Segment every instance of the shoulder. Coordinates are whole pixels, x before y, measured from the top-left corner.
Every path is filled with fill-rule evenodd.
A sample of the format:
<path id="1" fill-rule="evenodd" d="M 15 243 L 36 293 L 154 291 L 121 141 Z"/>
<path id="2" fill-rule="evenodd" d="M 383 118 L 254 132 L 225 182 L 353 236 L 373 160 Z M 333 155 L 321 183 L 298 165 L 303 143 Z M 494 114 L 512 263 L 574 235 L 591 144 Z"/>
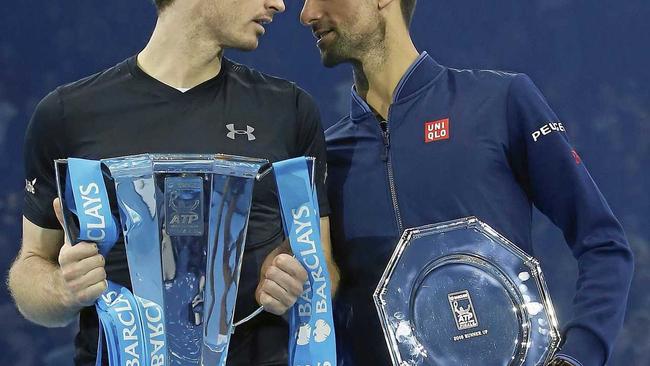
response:
<path id="1" fill-rule="evenodd" d="M 256 70 L 248 66 L 234 62 L 231 60 L 224 58 L 225 65 L 227 66 L 228 78 L 230 87 L 235 87 L 237 91 L 235 95 L 244 95 L 248 97 L 264 110 L 266 108 L 273 111 L 282 110 L 281 114 L 284 115 L 293 110 L 300 119 L 311 118 L 319 115 L 318 107 L 313 98 L 309 93 L 300 87 L 294 82 Z"/>
<path id="2" fill-rule="evenodd" d="M 299 93 L 306 93 L 295 84 L 295 83 L 279 77 L 264 73 L 245 65 L 238 63 L 224 57 L 224 64 L 227 68 L 229 80 L 246 88 L 253 88 L 257 91 L 261 91 L 271 93 L 278 93 L 281 95 L 296 95 Z"/>
<path id="3" fill-rule="evenodd" d="M 61 125 L 63 118 L 63 108 L 60 94 L 58 88 L 48 94 L 37 104 L 27 127 L 25 137 L 25 142 L 29 144 L 32 140 L 42 138 L 53 132 L 58 130 Z"/>
<path id="4" fill-rule="evenodd" d="M 111 88 L 126 80 L 131 79 L 131 74 L 129 68 L 129 61 L 132 59 L 130 58 L 111 67 L 73 82 L 62 85 L 55 89 L 63 101 L 73 100 Z"/>
<path id="5" fill-rule="evenodd" d="M 353 128 L 353 124 L 351 119 L 348 114 L 340 119 L 330 127 L 326 129 L 325 134 L 326 141 L 329 143 L 335 141 L 340 138 L 349 135 L 350 128 Z"/>
<path id="6" fill-rule="evenodd" d="M 472 105 L 483 105 L 487 103 L 497 108 L 504 108 L 509 111 L 516 105 L 537 103 L 545 98 L 528 75 L 518 72 L 494 70 L 470 69 L 458 69 L 448 68 L 446 74 L 445 88 L 460 102 Z"/>
<path id="7" fill-rule="evenodd" d="M 530 81 L 529 77 L 523 73 L 508 71 L 480 69 L 461 69 L 447 68 L 447 77 L 450 83 L 466 89 L 474 89 L 485 92 L 502 92 L 507 94 L 513 85 L 518 85 L 523 81 Z"/>
<path id="8" fill-rule="evenodd" d="M 65 119 L 76 112 L 86 110 L 90 107 L 99 105 L 103 102 L 114 99 L 119 95 L 118 88 L 126 80 L 132 79 L 127 63 L 128 59 L 114 66 L 106 69 L 73 82 L 61 85 L 47 95 L 38 105 L 34 115 L 35 117 L 39 116 L 41 111 L 45 111 L 50 115 L 57 115 L 59 120 Z"/>
<path id="9" fill-rule="evenodd" d="M 48 134 L 60 127 L 64 120 L 71 106 L 79 106 L 83 108 L 96 104 L 99 97 L 96 91 L 105 89 L 109 85 L 114 85 L 116 80 L 123 79 L 125 75 L 129 73 L 125 60 L 112 67 L 70 83 L 64 84 L 57 87 L 40 100 L 35 109 L 28 127 L 28 132 Z"/>
<path id="10" fill-rule="evenodd" d="M 479 83 L 491 85 L 506 85 L 519 75 L 523 75 L 522 73 L 514 71 L 499 70 L 493 69 L 480 69 L 476 68 L 470 69 L 462 69 L 447 67 L 446 69 L 448 77 L 462 81 Z"/>

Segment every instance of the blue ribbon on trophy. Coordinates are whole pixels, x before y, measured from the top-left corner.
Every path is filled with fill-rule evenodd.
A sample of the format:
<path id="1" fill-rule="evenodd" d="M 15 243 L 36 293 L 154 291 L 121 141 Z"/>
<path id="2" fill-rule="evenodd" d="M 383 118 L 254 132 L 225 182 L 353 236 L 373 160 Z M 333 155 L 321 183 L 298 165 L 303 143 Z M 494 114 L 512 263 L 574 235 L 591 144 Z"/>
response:
<path id="1" fill-rule="evenodd" d="M 73 244 L 83 241 L 95 242 L 104 257 L 111 249 L 123 231 L 133 291 L 108 280 L 108 289 L 97 299 L 95 306 L 101 324 L 96 365 L 101 365 L 102 349 L 105 341 L 110 365 L 225 365 L 229 339 L 235 326 L 232 322 L 254 179 L 259 179 L 267 173 L 258 173 L 267 162 L 263 160 L 221 155 L 155 155 L 146 154 L 97 161 L 72 158 L 56 162 L 59 189 L 65 208 L 66 233 Z M 335 336 L 332 319 L 331 284 L 320 241 L 320 215 L 308 165 L 314 159 L 298 158 L 274 164 L 284 224 L 293 252 L 309 274 L 302 296 L 290 311 L 290 366 L 336 366 Z M 113 217 L 102 169 L 104 165 L 114 184 L 120 221 Z M 58 163 L 66 163 L 65 186 L 61 185 L 62 171 Z M 78 220 L 78 232 L 74 220 L 74 215 Z"/>
<path id="2" fill-rule="evenodd" d="M 65 192 L 65 196 L 69 208 L 78 218 L 80 227 L 78 238 L 70 238 L 70 240 L 96 242 L 100 253 L 105 257 L 118 239 L 118 230 L 111 212 L 108 196 L 101 170 L 101 162 L 93 160 L 72 158 L 68 160 L 67 182 Z"/>
<path id="3" fill-rule="evenodd" d="M 162 356 L 155 357 L 158 350 L 165 347 L 164 340 L 153 339 L 150 332 L 143 332 L 151 323 L 162 316 L 162 308 L 157 304 L 135 296 L 126 288 L 107 280 L 108 287 L 97 300 L 95 305 L 100 323 L 100 330 L 96 365 L 101 365 L 101 357 L 104 337 L 108 346 L 109 361 L 111 365 L 163 365 L 165 362 L 157 362 Z M 118 229 L 116 221 L 112 215 L 100 161 L 70 158 L 68 164 L 65 194 L 68 209 L 77 216 L 79 223 L 79 234 L 77 238 L 69 238 L 75 242 L 84 241 L 95 242 L 98 246 L 100 254 L 106 256 L 118 239 Z M 162 334 L 160 321 L 155 328 Z"/>
<path id="4" fill-rule="evenodd" d="M 294 254 L 308 272 L 308 280 L 304 286 L 304 291 L 290 312 L 290 325 L 289 364 L 293 366 L 302 366 L 313 365 L 336 366 L 336 346 L 332 312 L 331 291 L 331 283 L 320 239 L 320 217 L 317 202 L 316 192 L 312 184 L 306 158 L 302 157 L 273 163 L 280 200 L 284 226 Z"/>

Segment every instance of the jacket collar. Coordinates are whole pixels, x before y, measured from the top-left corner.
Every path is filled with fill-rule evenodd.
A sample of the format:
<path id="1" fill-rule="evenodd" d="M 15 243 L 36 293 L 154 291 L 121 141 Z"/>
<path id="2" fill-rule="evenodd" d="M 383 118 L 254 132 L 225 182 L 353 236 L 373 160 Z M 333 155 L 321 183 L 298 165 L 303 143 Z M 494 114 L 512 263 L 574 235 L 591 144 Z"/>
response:
<path id="1" fill-rule="evenodd" d="M 422 91 L 425 86 L 432 82 L 444 71 L 445 67 L 439 64 L 425 51 L 420 54 L 403 75 L 394 92 L 392 104 L 396 104 Z M 351 91 L 350 116 L 352 120 L 357 120 L 361 119 L 366 115 L 372 112 L 371 108 L 361 96 L 357 92 L 353 84 Z"/>

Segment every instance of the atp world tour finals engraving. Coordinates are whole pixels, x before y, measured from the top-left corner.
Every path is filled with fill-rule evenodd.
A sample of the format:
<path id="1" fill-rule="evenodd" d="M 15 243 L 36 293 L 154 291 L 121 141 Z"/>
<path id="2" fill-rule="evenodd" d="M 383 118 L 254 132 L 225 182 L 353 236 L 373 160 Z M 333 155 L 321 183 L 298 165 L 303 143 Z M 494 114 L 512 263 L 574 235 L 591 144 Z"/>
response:
<path id="1" fill-rule="evenodd" d="M 448 295 L 449 303 L 454 314 L 456 322 L 456 327 L 461 330 L 478 327 L 478 321 L 476 318 L 476 314 L 474 311 L 474 307 L 472 304 L 472 300 L 467 289 L 459 292 L 455 292 Z"/>
<path id="2" fill-rule="evenodd" d="M 549 298 L 541 271 L 536 261 L 491 228 L 475 218 L 471 217 L 439 224 L 407 229 L 399 242 L 374 294 L 374 299 L 380 318 L 393 364 L 397 366 L 440 365 L 476 365 L 541 366 L 550 360 L 559 343 L 557 320 Z"/>
<path id="3" fill-rule="evenodd" d="M 467 290 L 456 292 L 447 295 L 451 309 L 455 319 L 457 328 L 460 332 L 461 331 L 479 327 L 477 313 L 474 309 L 470 294 Z M 453 341 L 460 341 L 489 334 L 487 329 L 474 331 L 468 332 L 458 335 L 453 336 Z"/>
<path id="4" fill-rule="evenodd" d="M 478 322 L 468 290 L 464 290 L 459 292 L 448 294 L 449 303 L 454 314 L 458 330 L 463 330 L 473 328 L 478 326 Z"/>
<path id="5" fill-rule="evenodd" d="M 166 230 L 169 235 L 180 236 L 180 235 L 197 236 L 202 236 L 204 228 L 203 209 L 203 182 L 201 177 L 166 177 L 164 182 L 165 186 L 165 204 Z"/>

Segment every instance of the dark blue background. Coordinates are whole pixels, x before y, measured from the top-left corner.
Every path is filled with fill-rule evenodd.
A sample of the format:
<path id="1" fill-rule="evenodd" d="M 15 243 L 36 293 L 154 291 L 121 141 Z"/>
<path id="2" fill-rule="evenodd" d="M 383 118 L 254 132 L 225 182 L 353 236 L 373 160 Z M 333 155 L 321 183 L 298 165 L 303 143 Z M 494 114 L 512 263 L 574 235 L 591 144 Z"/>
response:
<path id="1" fill-rule="evenodd" d="M 648 197 L 650 157 L 650 50 L 647 39 L 650 34 L 650 3 L 646 0 L 613 1 L 563 0 L 438 1 L 420 0 L 413 26 L 413 35 L 418 49 L 429 51 L 440 63 L 459 68 L 486 68 L 525 72 L 533 78 L 565 124 L 572 141 L 625 228 L 636 256 L 636 270 L 627 318 L 610 365 L 649 365 L 650 294 L 645 289 L 649 282 L 650 201 Z M 145 0 L 89 0 L 45 1 L 24 0 L 16 2 L 3 2 L 0 18 L 0 179 L 2 190 L 0 197 L 0 272 L 4 276 L 19 247 L 20 240 L 22 193 L 24 182 L 22 163 L 22 139 L 26 125 L 37 102 L 57 85 L 70 82 L 110 66 L 139 51 L 147 41 L 155 21 L 154 8 Z M 299 25 L 298 16 L 302 1 L 286 0 L 287 12 L 277 17 L 256 51 L 251 53 L 228 52 L 229 56 L 269 73 L 296 81 L 317 99 L 325 125 L 330 125 L 347 111 L 351 75 L 348 67 L 323 69 L 310 32 Z M 0 290 L 0 365 L 70 365 L 73 326 L 63 329 L 46 329 L 27 323 L 16 310 L 4 285 Z M 535 242 L 561 320 L 566 320 L 570 313 L 576 269 L 560 233 L 544 218 L 536 217 Z"/>

